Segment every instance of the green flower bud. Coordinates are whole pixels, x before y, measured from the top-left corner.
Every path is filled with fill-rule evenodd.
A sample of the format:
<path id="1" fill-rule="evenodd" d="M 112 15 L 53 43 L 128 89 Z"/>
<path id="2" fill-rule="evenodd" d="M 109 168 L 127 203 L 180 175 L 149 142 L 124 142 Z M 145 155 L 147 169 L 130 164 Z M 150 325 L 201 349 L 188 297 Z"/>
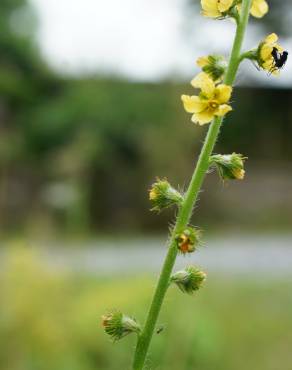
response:
<path id="1" fill-rule="evenodd" d="M 202 68 L 202 71 L 208 74 L 214 81 L 219 82 L 221 81 L 225 73 L 227 67 L 227 63 L 225 60 L 223 56 L 213 55 L 207 55 L 209 56 L 199 57 L 197 60 L 197 65 Z"/>
<path id="2" fill-rule="evenodd" d="M 176 284 L 181 291 L 188 294 L 192 294 L 200 288 L 203 283 L 206 279 L 206 274 L 202 271 L 193 266 L 189 266 L 184 270 L 182 270 L 177 272 L 171 276 L 171 282 Z"/>
<path id="3" fill-rule="evenodd" d="M 243 157 L 241 154 L 233 153 L 229 155 L 214 155 L 210 157 L 210 163 L 215 165 L 221 178 L 224 180 L 235 179 L 242 180 L 244 177 L 245 173 L 244 166 L 244 162 L 247 157 Z"/>
<path id="4" fill-rule="evenodd" d="M 183 231 L 176 236 L 177 247 L 182 254 L 190 253 L 194 252 L 201 243 L 201 230 L 197 228 L 191 227 L 186 227 Z"/>
<path id="5" fill-rule="evenodd" d="M 131 333 L 140 333 L 141 328 L 139 324 L 137 323 L 135 319 L 129 317 L 118 311 L 116 311 L 102 316 L 102 324 L 104 328 L 106 333 L 115 341 L 116 341 Z"/>
<path id="6" fill-rule="evenodd" d="M 156 182 L 154 183 L 149 191 L 149 198 L 152 203 L 153 208 L 150 210 L 160 212 L 162 209 L 170 207 L 175 204 L 179 206 L 182 204 L 183 198 L 182 194 L 172 187 L 166 179 L 162 180 L 158 178 Z"/>

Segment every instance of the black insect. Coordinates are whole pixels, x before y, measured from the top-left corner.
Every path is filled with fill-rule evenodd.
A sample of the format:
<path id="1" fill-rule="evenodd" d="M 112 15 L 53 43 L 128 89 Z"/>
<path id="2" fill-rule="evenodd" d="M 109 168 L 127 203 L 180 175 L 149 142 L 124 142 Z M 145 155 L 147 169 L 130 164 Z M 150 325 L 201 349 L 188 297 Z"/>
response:
<path id="1" fill-rule="evenodd" d="M 277 70 L 282 69 L 284 66 L 286 62 L 288 57 L 288 53 L 287 51 L 279 52 L 277 48 L 275 47 L 273 47 L 271 54 L 273 58 L 273 65 L 270 70 L 270 74 Z"/>
<path id="2" fill-rule="evenodd" d="M 158 327 L 156 331 L 157 334 L 159 334 L 164 330 L 164 326 L 162 325 Z"/>

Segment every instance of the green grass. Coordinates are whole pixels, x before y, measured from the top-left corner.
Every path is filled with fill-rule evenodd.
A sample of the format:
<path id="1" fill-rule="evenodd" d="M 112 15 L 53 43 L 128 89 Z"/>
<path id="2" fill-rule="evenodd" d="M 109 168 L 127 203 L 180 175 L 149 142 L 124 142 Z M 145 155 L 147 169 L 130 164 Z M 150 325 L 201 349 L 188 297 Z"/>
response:
<path id="1" fill-rule="evenodd" d="M 100 316 L 109 309 L 118 308 L 142 321 L 145 316 L 155 282 L 152 277 L 142 276 L 101 279 L 60 273 L 47 269 L 32 250 L 16 249 L 9 252 L 9 259 L 0 273 L 0 294 L 1 298 L 0 313 L 0 370 L 129 370 L 135 342 L 134 336 L 125 337 L 121 342 L 113 344 L 105 334 L 100 323 Z M 155 334 L 147 363 L 147 369 L 172 370 L 281 370 L 292 370 L 292 309 L 291 282 L 282 280 L 274 281 L 258 275 L 253 280 L 251 275 L 246 279 L 239 279 L 210 275 L 204 288 L 193 297 L 185 296 L 172 286 L 168 292 L 159 322 L 165 329 L 159 334 Z"/>

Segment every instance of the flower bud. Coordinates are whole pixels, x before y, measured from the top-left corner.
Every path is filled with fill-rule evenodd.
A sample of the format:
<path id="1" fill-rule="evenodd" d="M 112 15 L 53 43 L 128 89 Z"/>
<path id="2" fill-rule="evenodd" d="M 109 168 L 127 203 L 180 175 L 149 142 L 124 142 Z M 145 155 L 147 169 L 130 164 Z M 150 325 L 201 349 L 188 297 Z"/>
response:
<path id="1" fill-rule="evenodd" d="M 118 311 L 115 311 L 102 316 L 102 324 L 104 328 L 106 333 L 115 341 L 116 341 L 131 333 L 135 332 L 136 333 L 140 333 L 141 327 L 136 321 L 136 320 L 129 317 Z"/>
<path id="2" fill-rule="evenodd" d="M 214 155 L 210 157 L 210 160 L 211 164 L 215 164 L 217 168 L 218 172 L 220 176 L 223 180 L 236 179 L 240 180 L 244 178 L 245 173 L 244 166 L 244 162 L 247 158 L 242 156 L 241 154 L 233 153 L 229 155 Z"/>
<path id="3" fill-rule="evenodd" d="M 187 227 L 180 233 L 176 236 L 177 247 L 182 254 L 191 253 L 195 251 L 200 244 L 201 236 L 201 231 L 200 229 L 191 227 Z"/>
<path id="4" fill-rule="evenodd" d="M 149 198 L 153 206 L 151 210 L 159 212 L 163 209 L 170 207 L 175 204 L 180 206 L 183 200 L 182 194 L 172 187 L 166 179 L 163 180 L 157 179 L 158 180 L 154 183 L 149 191 Z"/>
<path id="5" fill-rule="evenodd" d="M 193 266 L 189 266 L 182 270 L 177 272 L 171 276 L 171 282 L 176 284 L 181 291 L 188 294 L 192 294 L 199 289 L 203 283 L 206 279 L 206 273 L 200 270 Z"/>
<path id="6" fill-rule="evenodd" d="M 222 80 L 223 76 L 225 73 L 227 66 L 227 64 L 223 56 L 213 55 L 207 55 L 209 56 L 199 57 L 196 62 L 198 66 L 202 68 L 202 71 L 208 74 L 214 81 L 219 82 Z"/>

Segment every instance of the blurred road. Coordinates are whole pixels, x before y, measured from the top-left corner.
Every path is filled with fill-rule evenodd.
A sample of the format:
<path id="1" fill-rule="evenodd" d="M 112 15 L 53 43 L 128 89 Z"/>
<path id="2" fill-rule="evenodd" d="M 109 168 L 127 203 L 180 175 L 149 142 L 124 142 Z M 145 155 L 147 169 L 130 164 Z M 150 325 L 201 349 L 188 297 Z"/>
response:
<path id="1" fill-rule="evenodd" d="M 278 235 L 268 236 L 239 236 L 210 238 L 196 253 L 188 256 L 181 256 L 177 259 L 176 268 L 180 268 L 192 263 L 200 266 L 211 274 L 216 273 L 239 275 L 254 274 L 272 278 L 285 275 L 292 275 L 292 235 L 282 236 Z M 40 252 L 41 258 L 53 268 L 71 271 L 75 273 L 90 273 L 103 276 L 119 273 L 128 274 L 133 274 L 159 271 L 166 252 L 165 243 L 161 238 L 144 238 L 127 240 L 120 239 L 112 240 L 107 239 L 94 241 L 83 246 L 82 245 L 67 247 L 55 245 L 43 247 Z"/>

